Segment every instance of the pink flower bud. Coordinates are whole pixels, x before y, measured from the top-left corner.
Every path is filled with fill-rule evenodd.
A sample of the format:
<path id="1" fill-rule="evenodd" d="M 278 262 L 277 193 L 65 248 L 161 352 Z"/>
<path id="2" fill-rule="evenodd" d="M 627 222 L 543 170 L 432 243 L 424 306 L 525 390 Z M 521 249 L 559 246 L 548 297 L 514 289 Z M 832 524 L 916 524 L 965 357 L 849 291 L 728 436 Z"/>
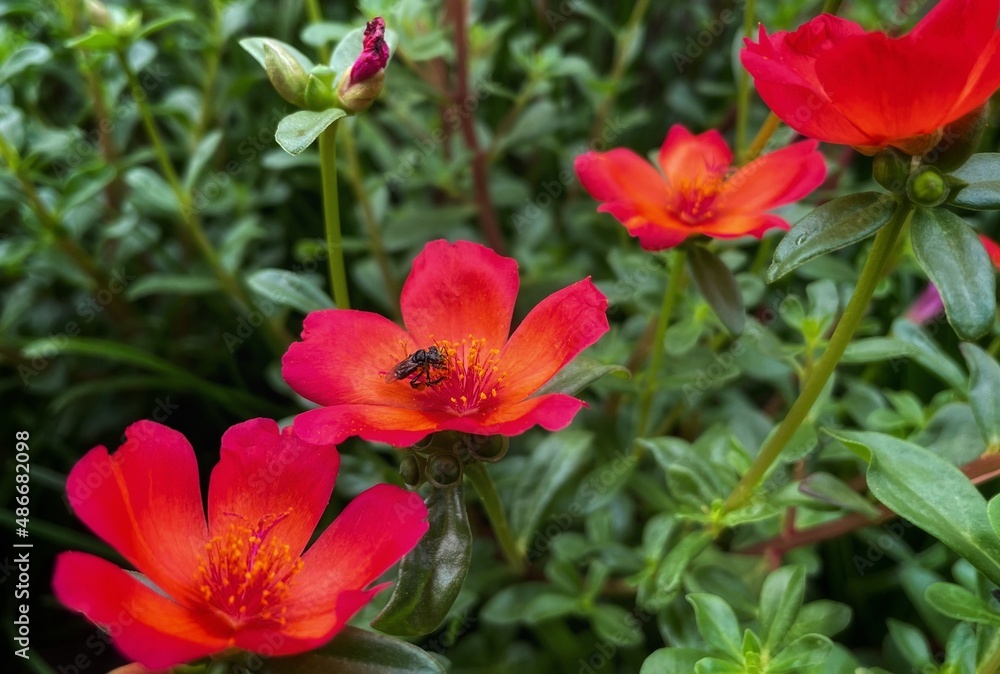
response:
<path id="1" fill-rule="evenodd" d="M 363 39 L 363 48 L 362 52 L 351 68 L 349 82 L 349 86 L 366 80 L 372 77 L 385 68 L 389 57 L 389 48 L 384 38 L 385 34 L 385 22 L 381 17 L 377 17 L 367 23 Z"/>

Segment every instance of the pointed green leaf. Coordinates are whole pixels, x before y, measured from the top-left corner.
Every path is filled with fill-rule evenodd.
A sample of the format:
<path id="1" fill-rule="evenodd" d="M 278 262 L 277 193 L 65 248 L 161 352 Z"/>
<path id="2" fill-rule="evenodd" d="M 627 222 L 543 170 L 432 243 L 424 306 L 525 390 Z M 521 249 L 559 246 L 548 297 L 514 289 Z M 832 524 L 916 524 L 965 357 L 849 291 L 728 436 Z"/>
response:
<path id="1" fill-rule="evenodd" d="M 304 150 L 331 124 L 341 118 L 346 116 L 346 112 L 338 107 L 320 111 L 301 110 L 284 117 L 279 123 L 275 133 L 275 138 L 279 145 L 289 154 L 298 155 Z"/>
<path id="2" fill-rule="evenodd" d="M 957 206 L 973 210 L 989 210 L 1000 209 L 1000 153 L 980 153 L 972 156 L 959 168 L 951 173 L 951 177 L 967 184 L 956 191 L 949 202 Z"/>
<path id="3" fill-rule="evenodd" d="M 689 248 L 689 266 L 694 280 L 701 294 L 730 333 L 734 335 L 742 334 L 746 320 L 745 308 L 739 286 L 731 270 L 718 256 L 703 246 L 694 245 Z"/>
<path id="4" fill-rule="evenodd" d="M 900 318 L 893 322 L 891 330 L 893 335 L 910 345 L 915 351 L 910 357 L 930 373 L 936 376 L 953 388 L 962 392 L 966 387 L 967 376 L 955 361 L 948 356 L 940 346 L 925 330 L 908 319 Z"/>
<path id="5" fill-rule="evenodd" d="M 194 14 L 187 10 L 175 10 L 173 13 L 154 20 L 142 26 L 135 34 L 133 40 L 140 40 L 164 29 L 174 24 L 181 22 L 194 21 L 196 18 Z"/>
<path id="6" fill-rule="evenodd" d="M 260 295 L 280 305 L 291 307 L 306 314 L 313 311 L 332 308 L 335 306 L 333 301 L 326 293 L 315 286 L 307 276 L 283 269 L 258 269 L 247 278 L 247 282 L 251 289 Z"/>
<path id="7" fill-rule="evenodd" d="M 587 460 L 593 437 L 592 433 L 572 429 L 568 429 L 548 436 L 534 449 L 523 472 L 523 477 L 518 484 L 511 513 L 511 525 L 516 534 L 518 544 L 522 551 L 527 551 L 530 542 L 546 509 L 558 490 L 566 484 Z"/>
<path id="8" fill-rule="evenodd" d="M 629 372 L 624 366 L 612 364 L 608 365 L 583 355 L 577 357 L 564 367 L 551 379 L 531 396 L 535 397 L 552 393 L 564 393 L 568 395 L 574 395 L 596 381 L 609 374 L 616 373 L 623 373 L 627 376 Z"/>
<path id="9" fill-rule="evenodd" d="M 770 661 L 766 671 L 770 674 L 794 674 L 823 661 L 833 648 L 833 644 L 827 637 L 816 634 L 809 634 L 801 637 L 784 648 Z"/>
<path id="10" fill-rule="evenodd" d="M 186 275 L 154 272 L 141 277 L 129 285 L 125 293 L 126 299 L 133 300 L 152 295 L 166 294 L 183 295 L 191 295 L 208 293 L 216 291 L 219 287 L 218 281 L 215 277 L 193 274 Z"/>
<path id="11" fill-rule="evenodd" d="M 774 654 L 794 622 L 803 600 L 805 588 L 805 569 L 800 565 L 789 565 L 778 569 L 770 574 L 765 580 L 761 590 L 759 616 L 763 641 L 763 652 Z"/>
<path id="12" fill-rule="evenodd" d="M 697 662 L 711 655 L 708 652 L 692 648 L 679 648 L 669 647 L 656 650 L 646 658 L 641 667 L 640 674 L 663 674 L 677 672 L 694 672 Z"/>
<path id="13" fill-rule="evenodd" d="M 183 179 L 183 186 L 186 192 L 191 192 L 196 185 L 206 167 L 212 159 L 221 142 L 223 135 L 220 130 L 213 130 L 205 135 L 192 154 L 188 162 Z"/>
<path id="14" fill-rule="evenodd" d="M 285 48 L 303 67 L 307 71 L 311 70 L 315 64 L 304 54 L 293 46 L 273 38 L 257 37 L 243 38 L 239 41 L 239 45 L 245 50 L 259 63 L 262 68 L 266 68 L 265 61 L 265 57 L 264 42 L 269 41 L 277 44 Z"/>
<path id="15" fill-rule="evenodd" d="M 886 621 L 890 637 L 902 654 L 911 665 L 921 668 L 934 666 L 934 658 L 927 639 L 921 631 L 912 625 L 890 618 Z"/>
<path id="16" fill-rule="evenodd" d="M 793 226 L 776 248 L 773 261 L 766 274 L 767 282 L 772 283 L 811 259 L 839 249 L 862 240 L 872 235 L 890 220 L 897 207 L 897 198 L 891 195 L 874 192 L 864 192 L 834 199 L 812 211 Z"/>
<path id="17" fill-rule="evenodd" d="M 260 658 L 251 654 L 247 655 L 248 662 L 253 663 L 256 657 L 257 668 L 249 667 L 248 671 L 259 671 L 264 674 L 445 674 L 445 668 L 439 661 L 416 646 L 395 638 L 354 627 L 347 626 L 329 643 L 314 651 L 293 657 L 264 659 L 263 670 L 259 666 Z"/>
<path id="18" fill-rule="evenodd" d="M 48 62 L 52 57 L 52 51 L 46 46 L 39 43 L 29 42 L 18 47 L 14 52 L 7 55 L 0 68 L 0 86 L 15 77 L 28 68 Z"/>
<path id="19" fill-rule="evenodd" d="M 874 520 L 881 514 L 879 509 L 844 482 L 831 474 L 820 471 L 809 475 L 799 483 L 799 491 L 816 499 L 843 509 L 861 514 Z"/>
<path id="20" fill-rule="evenodd" d="M 920 209 L 914 213 L 911 226 L 911 240 L 916 259 L 940 292 L 949 322 L 963 340 L 974 340 L 987 332 L 993 327 L 996 311 L 996 271 L 980 239 L 972 228 L 955 214 L 943 209 Z"/>
<path id="21" fill-rule="evenodd" d="M 925 593 L 926 600 L 937 610 L 943 614 L 957 620 L 996 626 L 1000 626 L 1000 613 L 993 611 L 983 599 L 960 585 L 943 582 L 938 582 L 928 587 Z"/>
<path id="22" fill-rule="evenodd" d="M 738 662 L 742 659 L 742 641 L 740 628 L 734 611 L 724 599 L 716 595 L 705 593 L 693 593 L 686 596 L 687 601 L 694 607 L 698 629 L 703 638 L 709 646 Z"/>
<path id="23" fill-rule="evenodd" d="M 974 416 L 988 447 L 1000 449 L 1000 363 L 976 345 L 964 342 L 960 347 L 971 374 L 971 380 L 969 390 L 969 402 Z"/>
<path id="24" fill-rule="evenodd" d="M 640 626 L 640 622 L 632 612 L 614 604 L 598 604 L 590 615 L 590 620 L 595 633 L 601 640 L 619 646 L 637 646 L 643 642 L 643 634 Z"/>
<path id="25" fill-rule="evenodd" d="M 868 461 L 867 481 L 873 495 L 892 510 L 934 536 L 976 567 L 995 583 L 1000 584 L 1000 542 L 988 519 L 985 499 L 965 475 L 954 466 L 920 446 L 880 433 L 848 431 L 828 432 Z"/>
<path id="26" fill-rule="evenodd" d="M 427 500 L 429 529 L 412 551 L 405 556 L 400 564 L 399 576 L 389 601 L 372 623 L 373 627 L 384 632 L 400 636 L 421 636 L 436 630 L 445 619 L 461 589 L 471 561 L 472 538 L 465 505 L 463 484 L 452 487 L 433 489 Z"/>

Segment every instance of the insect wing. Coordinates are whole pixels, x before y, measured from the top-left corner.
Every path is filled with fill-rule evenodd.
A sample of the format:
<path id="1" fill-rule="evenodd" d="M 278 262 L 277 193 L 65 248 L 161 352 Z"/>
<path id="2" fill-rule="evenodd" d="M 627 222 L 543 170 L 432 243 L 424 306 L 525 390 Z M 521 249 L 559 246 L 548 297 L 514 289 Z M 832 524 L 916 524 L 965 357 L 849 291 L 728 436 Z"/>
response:
<path id="1" fill-rule="evenodd" d="M 392 370 L 385 375 L 385 383 L 391 383 L 403 379 L 407 377 L 420 368 L 413 360 L 412 355 L 396 364 Z"/>

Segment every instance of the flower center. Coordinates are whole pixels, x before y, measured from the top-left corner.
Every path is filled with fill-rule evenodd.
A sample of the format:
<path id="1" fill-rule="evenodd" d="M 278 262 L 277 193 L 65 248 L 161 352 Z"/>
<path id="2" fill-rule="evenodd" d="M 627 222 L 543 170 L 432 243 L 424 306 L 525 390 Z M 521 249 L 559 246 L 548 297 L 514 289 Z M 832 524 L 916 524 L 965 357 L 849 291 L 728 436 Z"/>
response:
<path id="1" fill-rule="evenodd" d="M 711 174 L 696 178 L 671 181 L 670 200 L 670 208 L 674 215 L 687 224 L 693 225 L 714 216 L 718 198 L 724 184 L 724 176 L 720 174 Z"/>
<path id="2" fill-rule="evenodd" d="M 282 604 L 288 593 L 290 579 L 301 570 L 303 563 L 300 557 L 293 557 L 290 546 L 270 535 L 273 528 L 291 513 L 290 509 L 283 513 L 266 515 L 254 524 L 237 514 L 225 513 L 233 518 L 224 534 L 213 536 L 205 546 L 205 554 L 201 557 L 196 576 L 200 590 L 207 602 L 234 621 L 262 620 L 284 625 L 286 608 Z"/>
<path id="3" fill-rule="evenodd" d="M 471 414 L 491 404 L 502 390 L 507 373 L 501 370 L 499 359 L 499 349 L 487 348 L 486 339 L 469 337 L 456 342 L 445 340 L 435 340 L 435 344 L 448 360 L 448 374 L 444 381 L 425 390 L 433 399 L 434 406 L 449 408 L 459 415 Z"/>

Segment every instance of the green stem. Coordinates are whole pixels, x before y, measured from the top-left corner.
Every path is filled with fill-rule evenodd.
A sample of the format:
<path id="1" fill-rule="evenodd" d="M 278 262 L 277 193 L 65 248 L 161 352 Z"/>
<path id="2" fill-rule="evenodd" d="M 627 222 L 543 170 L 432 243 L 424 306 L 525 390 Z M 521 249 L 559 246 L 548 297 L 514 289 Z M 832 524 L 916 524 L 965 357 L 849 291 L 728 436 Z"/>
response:
<path id="1" fill-rule="evenodd" d="M 993 627 L 993 633 L 985 649 L 986 656 L 983 662 L 976 667 L 976 674 L 991 674 L 1000 670 L 1000 629 Z"/>
<path id="2" fill-rule="evenodd" d="M 305 6 L 310 23 L 316 24 L 323 21 L 322 11 L 319 4 L 319 0 L 306 0 Z M 330 57 L 330 49 L 324 44 L 317 48 L 317 52 L 320 58 L 321 64 L 328 64 Z"/>
<path id="3" fill-rule="evenodd" d="M 496 486 L 484 464 L 477 461 L 465 465 L 464 474 L 473 485 L 480 497 L 488 519 L 498 542 L 512 570 L 519 575 L 523 574 L 526 565 L 523 554 L 517 544 L 509 524 Z"/>
<path id="4" fill-rule="evenodd" d="M 760 155 L 770 139 L 781 123 L 780 119 L 775 113 L 771 112 L 765 120 L 746 152 L 741 156 L 740 163 L 745 164 L 751 162 Z"/>
<path id="5" fill-rule="evenodd" d="M 678 297 L 683 275 L 686 256 L 686 252 L 680 248 L 674 248 L 673 256 L 668 283 L 664 293 L 662 306 L 658 320 L 651 347 L 650 361 L 645 381 L 645 386 L 640 397 L 640 410 L 637 428 L 637 437 L 643 437 L 647 430 L 652 402 L 656 387 L 657 377 L 661 367 L 664 349 L 663 342 L 673 309 Z"/>
<path id="6" fill-rule="evenodd" d="M 822 12 L 823 13 L 834 15 L 838 13 L 843 0 L 825 0 L 823 5 Z"/>
<path id="7" fill-rule="evenodd" d="M 738 80 L 737 112 L 735 142 L 737 156 L 741 156 L 745 153 L 750 101 L 750 79 L 749 74 L 746 70 L 741 68 Z M 743 31 L 745 37 L 751 37 L 754 25 L 756 0 L 746 0 Z"/>
<path id="8" fill-rule="evenodd" d="M 765 444 L 724 505 L 725 512 L 730 512 L 745 505 L 759 482 L 806 418 L 830 378 L 865 314 L 898 236 L 912 211 L 909 206 L 900 206 L 890 222 L 879 231 L 853 294 L 823 354 L 816 362 L 798 397 L 785 418 Z"/>
<path id="9" fill-rule="evenodd" d="M 324 218 L 327 243 L 327 253 L 332 293 L 336 306 L 341 309 L 350 309 L 347 280 L 343 252 L 339 206 L 336 160 L 336 133 L 340 123 L 338 119 L 320 134 L 319 141 Z"/>

